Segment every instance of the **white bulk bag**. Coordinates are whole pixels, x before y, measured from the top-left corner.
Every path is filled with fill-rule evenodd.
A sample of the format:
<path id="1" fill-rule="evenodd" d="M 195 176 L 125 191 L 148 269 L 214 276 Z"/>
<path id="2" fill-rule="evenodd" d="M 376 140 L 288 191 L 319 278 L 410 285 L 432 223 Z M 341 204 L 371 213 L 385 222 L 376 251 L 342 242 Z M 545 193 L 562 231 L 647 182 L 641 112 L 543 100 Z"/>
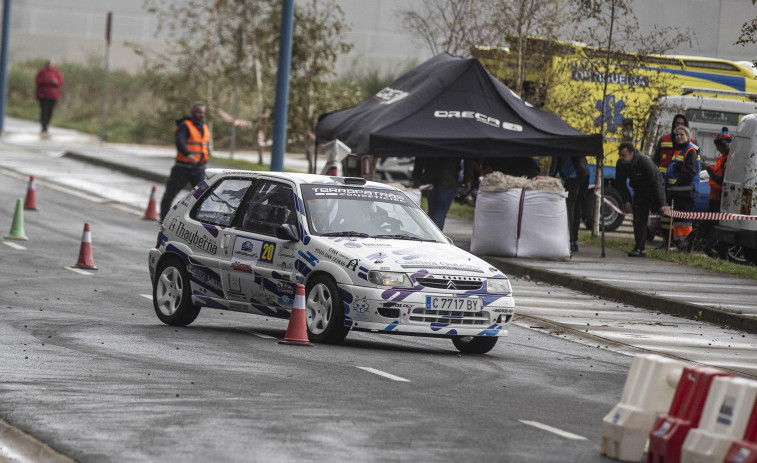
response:
<path id="1" fill-rule="evenodd" d="M 567 193 L 561 193 L 533 190 L 526 190 L 522 209 L 520 238 L 518 238 L 518 218 L 520 207 L 521 189 L 512 189 L 504 191 L 479 191 L 475 207 L 471 245 L 471 252 L 480 255 L 557 259 L 570 257 L 569 238 L 566 201 Z"/>

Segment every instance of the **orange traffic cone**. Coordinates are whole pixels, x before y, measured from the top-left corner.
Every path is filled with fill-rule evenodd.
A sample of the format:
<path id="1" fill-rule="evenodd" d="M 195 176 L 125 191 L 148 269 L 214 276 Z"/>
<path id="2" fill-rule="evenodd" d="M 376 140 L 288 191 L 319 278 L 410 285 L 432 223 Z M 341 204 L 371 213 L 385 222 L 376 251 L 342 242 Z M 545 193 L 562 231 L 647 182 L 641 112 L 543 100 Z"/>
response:
<path id="1" fill-rule="evenodd" d="M 35 181 L 34 176 L 30 176 L 26 195 L 25 199 L 24 208 L 26 210 L 37 210 L 36 199 Z"/>
<path id="2" fill-rule="evenodd" d="M 98 270 L 93 261 L 90 228 L 90 223 L 85 223 L 81 243 L 79 255 L 77 263 L 72 267 L 93 270 Z"/>
<path id="3" fill-rule="evenodd" d="M 307 334 L 306 323 L 305 294 L 305 288 L 303 284 L 298 284 L 296 290 L 294 302 L 284 340 L 276 343 L 280 344 L 295 345 L 314 347 L 309 341 Z"/>
<path id="4" fill-rule="evenodd" d="M 156 193 L 156 186 L 153 185 L 152 189 L 147 208 L 144 215 L 143 220 L 158 220 L 157 206 Z"/>

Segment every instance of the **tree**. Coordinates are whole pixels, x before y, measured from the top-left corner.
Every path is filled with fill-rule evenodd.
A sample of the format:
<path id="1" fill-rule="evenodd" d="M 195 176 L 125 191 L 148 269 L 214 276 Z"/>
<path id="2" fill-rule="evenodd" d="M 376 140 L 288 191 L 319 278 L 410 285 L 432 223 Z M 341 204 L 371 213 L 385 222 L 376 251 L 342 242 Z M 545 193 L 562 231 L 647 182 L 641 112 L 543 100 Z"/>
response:
<path id="1" fill-rule="evenodd" d="M 212 108 L 227 109 L 233 105 L 234 78 L 240 76 L 239 85 L 242 95 L 252 95 L 241 100 L 240 119 L 250 119 L 254 133 L 269 134 L 272 128 L 271 113 L 274 97 L 282 3 L 276 0 L 145 0 L 146 9 L 159 17 L 159 33 L 164 32 L 168 36 L 169 49 L 167 53 L 149 55 L 141 49 L 147 68 L 154 76 L 154 84 L 160 94 L 168 95 L 172 104 L 162 110 L 169 119 L 185 111 L 193 100 L 204 99 Z M 332 76 L 336 58 L 351 48 L 344 38 L 348 30 L 343 13 L 334 0 L 311 0 L 306 6 L 295 5 L 295 21 L 290 92 L 290 116 L 288 126 L 290 134 L 300 134 L 297 138 L 305 140 L 306 127 L 312 126 L 319 111 L 337 109 L 325 103 L 337 104 L 343 101 L 354 104 L 355 100 L 341 89 L 329 84 L 327 79 Z M 259 161 L 262 165 L 263 147 L 257 142 Z M 218 120 L 227 128 L 229 123 Z"/>
<path id="2" fill-rule="evenodd" d="M 612 107 L 612 99 L 608 98 L 607 85 L 612 75 L 621 73 L 632 78 L 639 66 L 645 64 L 646 56 L 652 54 L 662 54 L 688 39 L 676 28 L 655 29 L 645 36 L 639 34 L 638 21 L 632 10 L 632 0 L 574 0 L 573 23 L 582 25 L 578 38 L 601 52 L 586 55 L 584 64 L 592 74 L 599 72 L 601 76 L 598 83 L 602 88 L 602 98 L 597 105 L 599 112 L 599 131 L 604 142 L 608 141 L 606 130 L 609 115 L 621 109 Z M 603 189 L 603 156 L 596 159 L 595 188 Z M 597 236 L 599 231 L 601 201 L 595 201 L 594 220 L 592 235 Z M 651 88 L 657 93 L 653 100 L 667 93 L 664 79 L 659 75 L 659 83 Z M 635 51 L 636 55 L 628 54 L 629 50 Z M 617 131 L 618 127 L 613 126 L 613 131 Z"/>
<path id="3" fill-rule="evenodd" d="M 496 30 L 492 25 L 492 19 L 495 15 L 496 9 L 496 2 L 484 0 L 427 0 L 421 4 L 418 10 L 408 9 L 400 12 L 400 17 L 405 29 L 418 36 L 423 40 L 434 55 L 444 52 L 457 56 L 469 56 L 474 46 L 480 44 L 493 44 L 497 42 L 496 35 Z"/>

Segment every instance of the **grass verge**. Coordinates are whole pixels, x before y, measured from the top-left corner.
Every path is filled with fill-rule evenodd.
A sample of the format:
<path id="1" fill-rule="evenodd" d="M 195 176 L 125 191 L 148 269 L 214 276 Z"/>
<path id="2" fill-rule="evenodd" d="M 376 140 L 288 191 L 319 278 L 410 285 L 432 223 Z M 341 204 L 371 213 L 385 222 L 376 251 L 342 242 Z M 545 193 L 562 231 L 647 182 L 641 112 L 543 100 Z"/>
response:
<path id="1" fill-rule="evenodd" d="M 663 261 L 677 263 L 692 267 L 696 267 L 757 280 L 757 267 L 749 265 L 739 264 L 720 259 L 712 258 L 703 254 L 682 252 L 678 251 L 669 252 L 661 249 L 654 249 L 646 248 L 647 258 Z M 627 237 L 611 237 L 605 236 L 605 243 L 606 248 L 627 252 L 633 249 L 635 243 L 632 236 Z M 596 246 L 601 246 L 601 241 L 600 237 L 592 237 L 590 232 L 583 230 L 579 232 L 579 241 Z"/>

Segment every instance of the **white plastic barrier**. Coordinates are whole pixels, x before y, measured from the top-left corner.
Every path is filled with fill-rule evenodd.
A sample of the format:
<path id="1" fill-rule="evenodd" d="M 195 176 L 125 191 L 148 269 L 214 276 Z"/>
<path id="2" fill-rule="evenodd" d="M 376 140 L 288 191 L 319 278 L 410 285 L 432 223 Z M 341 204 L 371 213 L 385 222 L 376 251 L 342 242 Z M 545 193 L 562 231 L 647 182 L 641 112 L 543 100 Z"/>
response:
<path id="1" fill-rule="evenodd" d="M 719 377 L 714 379 L 705 403 L 703 413 L 699 424 L 699 428 L 690 430 L 683 444 L 681 456 L 681 463 L 716 462 L 723 462 L 730 446 L 735 441 L 742 440 L 757 394 L 757 381 L 734 377 Z"/>
<path id="2" fill-rule="evenodd" d="M 561 193 L 533 190 L 526 190 L 520 222 L 520 238 L 518 238 L 518 228 L 521 194 L 521 188 L 502 191 L 479 191 L 476 202 L 471 243 L 471 252 L 480 255 L 515 257 L 546 258 L 551 259 L 570 257 L 567 212 L 565 200 L 567 193 Z"/>
<path id="3" fill-rule="evenodd" d="M 687 365 L 682 362 L 657 355 L 650 354 L 637 356 L 634 358 L 623 389 L 621 400 L 603 419 L 601 453 L 609 457 L 625 461 L 640 462 L 648 436 L 658 416 L 668 411 L 683 369 Z"/>

